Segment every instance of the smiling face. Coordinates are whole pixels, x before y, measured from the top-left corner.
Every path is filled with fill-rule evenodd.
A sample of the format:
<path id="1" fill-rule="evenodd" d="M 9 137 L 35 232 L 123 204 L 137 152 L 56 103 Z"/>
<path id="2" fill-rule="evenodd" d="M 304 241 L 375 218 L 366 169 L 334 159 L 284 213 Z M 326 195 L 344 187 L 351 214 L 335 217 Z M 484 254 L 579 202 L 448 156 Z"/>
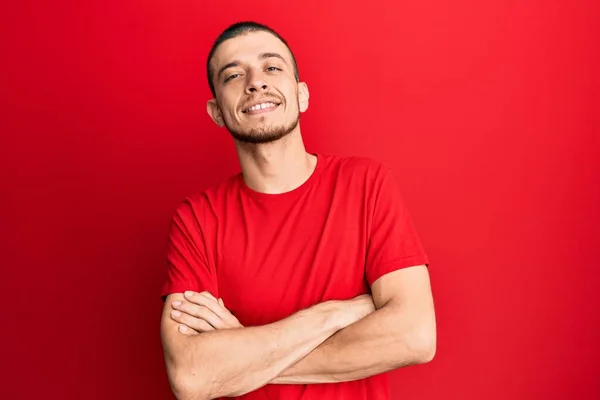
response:
<path id="1" fill-rule="evenodd" d="M 225 41 L 219 45 L 211 61 L 211 67 L 214 75 L 215 99 L 208 101 L 207 110 L 215 122 L 220 126 L 225 126 L 238 141 L 249 143 L 268 143 L 278 140 L 297 129 L 300 114 L 308 108 L 308 90 L 305 84 L 296 80 L 290 52 L 282 41 L 268 32 L 259 31 L 247 33 Z"/>

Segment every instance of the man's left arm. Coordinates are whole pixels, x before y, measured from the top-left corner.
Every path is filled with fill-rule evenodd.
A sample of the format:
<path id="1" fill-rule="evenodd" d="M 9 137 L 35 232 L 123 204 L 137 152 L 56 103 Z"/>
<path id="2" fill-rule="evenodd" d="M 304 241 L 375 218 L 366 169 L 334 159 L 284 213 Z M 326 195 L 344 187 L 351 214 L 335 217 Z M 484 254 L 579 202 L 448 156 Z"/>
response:
<path id="1" fill-rule="evenodd" d="M 300 361 L 283 372 L 273 383 L 319 383 L 355 380 L 389 371 L 400 367 L 428 362 L 434 357 L 436 346 L 436 326 L 433 299 L 430 282 L 428 260 L 398 185 L 390 168 L 382 164 L 365 199 L 368 218 L 369 240 L 365 263 L 365 276 L 370 285 L 375 311 L 329 338 Z"/>
<path id="2" fill-rule="evenodd" d="M 372 286 L 372 294 L 376 311 L 333 335 L 304 358 L 286 370 L 270 383 L 286 384 L 322 383 L 348 381 L 360 379 L 406 366 L 429 362 L 434 356 L 436 349 L 436 326 L 433 300 L 427 266 L 409 267 L 385 274 L 375 281 Z"/>

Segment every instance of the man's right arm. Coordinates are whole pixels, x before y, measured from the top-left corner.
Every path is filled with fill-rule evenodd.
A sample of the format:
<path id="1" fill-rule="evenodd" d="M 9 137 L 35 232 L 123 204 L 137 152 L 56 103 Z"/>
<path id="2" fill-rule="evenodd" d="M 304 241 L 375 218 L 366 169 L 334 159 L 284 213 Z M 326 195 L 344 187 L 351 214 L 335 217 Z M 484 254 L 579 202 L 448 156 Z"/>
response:
<path id="1" fill-rule="evenodd" d="M 172 294 L 167 297 L 161 321 L 161 333 L 168 375 L 173 392 L 179 400 L 202 400 L 230 396 L 238 396 L 257 389 L 267 384 L 283 371 L 304 357 L 339 330 L 354 323 L 372 311 L 372 303 L 369 297 L 363 296 L 347 301 L 328 301 L 303 310 L 277 322 L 262 326 L 210 331 L 195 335 L 182 335 L 178 330 L 179 324 L 170 317 L 171 302 L 184 299 L 182 294 Z"/>

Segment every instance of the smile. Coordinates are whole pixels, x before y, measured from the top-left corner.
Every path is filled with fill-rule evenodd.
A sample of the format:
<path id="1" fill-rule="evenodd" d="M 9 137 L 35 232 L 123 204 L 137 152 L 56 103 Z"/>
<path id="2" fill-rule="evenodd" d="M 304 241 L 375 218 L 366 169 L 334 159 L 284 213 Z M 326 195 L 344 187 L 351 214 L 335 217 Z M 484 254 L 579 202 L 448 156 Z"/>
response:
<path id="1" fill-rule="evenodd" d="M 270 111 L 277 107 L 280 104 L 278 104 L 271 102 L 267 102 L 263 103 L 257 104 L 247 109 L 243 110 L 243 113 L 250 113 L 252 114 L 262 112 Z"/>

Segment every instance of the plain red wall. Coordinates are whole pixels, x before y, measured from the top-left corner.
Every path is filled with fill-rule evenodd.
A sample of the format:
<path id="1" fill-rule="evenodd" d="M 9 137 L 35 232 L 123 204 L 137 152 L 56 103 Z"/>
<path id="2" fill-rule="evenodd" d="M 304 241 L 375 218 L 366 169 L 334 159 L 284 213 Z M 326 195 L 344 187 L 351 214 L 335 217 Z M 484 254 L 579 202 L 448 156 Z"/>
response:
<path id="1" fill-rule="evenodd" d="M 2 37 L 0 182 L 2 326 L 0 399 L 170 399 L 159 339 L 160 287 L 164 274 L 164 251 L 170 214 L 183 196 L 238 171 L 236 156 L 228 133 L 213 126 L 204 109 L 209 96 L 204 67 L 208 48 L 221 29 L 238 19 L 257 19 L 281 31 L 296 51 L 302 77 L 311 89 L 311 105 L 301 122 L 309 150 L 369 156 L 393 164 L 429 256 L 439 324 L 438 354 L 432 363 L 393 372 L 393 399 L 600 399 L 599 227 L 600 175 L 596 158 L 599 150 L 598 8 L 593 1 L 549 0 L 544 2 L 455 0 L 424 0 L 403 2 L 283 1 L 226 2 L 122 0 L 108 3 L 70 0 L 52 2 L 14 1 L 3 7 L 0 31 Z"/>

